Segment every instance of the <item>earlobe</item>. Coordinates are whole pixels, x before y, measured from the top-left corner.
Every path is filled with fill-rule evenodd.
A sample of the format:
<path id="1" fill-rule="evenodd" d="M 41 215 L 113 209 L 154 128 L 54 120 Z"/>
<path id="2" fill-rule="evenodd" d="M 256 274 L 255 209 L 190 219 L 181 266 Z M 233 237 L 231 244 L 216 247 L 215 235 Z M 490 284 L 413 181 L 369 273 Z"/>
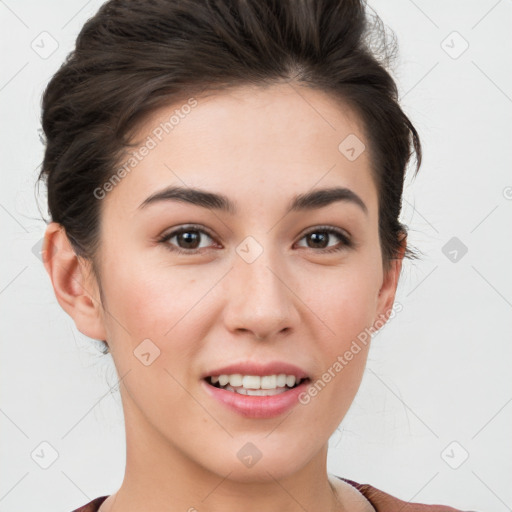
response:
<path id="1" fill-rule="evenodd" d="M 79 331 L 92 339 L 106 340 L 106 335 L 103 320 L 101 301 L 96 280 L 85 262 L 77 257 L 62 225 L 53 222 L 48 225 L 46 230 L 42 252 L 43 263 L 49 275 L 57 300 L 62 308 L 72 317 Z"/>

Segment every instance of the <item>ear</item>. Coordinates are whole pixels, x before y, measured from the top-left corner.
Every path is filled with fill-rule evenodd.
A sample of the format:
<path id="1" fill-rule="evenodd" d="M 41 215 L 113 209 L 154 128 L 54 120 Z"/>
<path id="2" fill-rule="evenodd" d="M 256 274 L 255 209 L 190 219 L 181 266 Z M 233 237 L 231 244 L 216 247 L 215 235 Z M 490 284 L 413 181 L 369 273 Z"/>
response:
<path id="1" fill-rule="evenodd" d="M 391 313 L 395 301 L 395 297 L 407 243 L 407 234 L 403 233 L 400 240 L 400 247 L 395 258 L 390 261 L 389 269 L 384 273 L 383 280 L 377 299 L 377 316 L 374 321 L 373 328 L 377 331 L 387 322 Z"/>
<path id="2" fill-rule="evenodd" d="M 99 293 L 99 286 L 92 271 L 91 265 L 76 255 L 66 234 L 63 226 L 52 221 L 46 229 L 42 251 L 44 265 L 50 277 L 54 292 L 60 305 L 73 319 L 78 330 L 90 338 L 101 340 L 106 340 L 106 333 L 103 321 L 103 310 Z"/>

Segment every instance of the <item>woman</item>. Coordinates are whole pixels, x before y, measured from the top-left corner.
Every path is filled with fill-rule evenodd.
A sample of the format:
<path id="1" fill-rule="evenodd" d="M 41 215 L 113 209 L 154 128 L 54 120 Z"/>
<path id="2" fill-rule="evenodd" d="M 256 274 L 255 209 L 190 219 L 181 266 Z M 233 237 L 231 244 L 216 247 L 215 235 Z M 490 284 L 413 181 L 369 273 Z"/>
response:
<path id="1" fill-rule="evenodd" d="M 370 24 L 361 1 L 186 0 L 108 1 L 82 29 L 73 52 L 48 85 L 43 98 L 43 126 L 47 142 L 41 177 L 47 180 L 50 222 L 45 235 L 45 262 L 57 299 L 83 334 L 104 342 L 120 376 L 128 456 L 123 483 L 116 493 L 97 498 L 78 510 L 109 512 L 205 510 L 455 511 L 449 507 L 408 504 L 379 490 L 326 472 L 327 440 L 345 416 L 361 382 L 369 347 L 368 333 L 377 331 L 391 315 L 403 258 L 416 256 L 407 245 L 407 228 L 398 221 L 405 170 L 414 149 L 419 169 L 422 150 L 417 132 L 398 104 L 395 82 L 371 51 L 370 38 L 381 29 Z"/>

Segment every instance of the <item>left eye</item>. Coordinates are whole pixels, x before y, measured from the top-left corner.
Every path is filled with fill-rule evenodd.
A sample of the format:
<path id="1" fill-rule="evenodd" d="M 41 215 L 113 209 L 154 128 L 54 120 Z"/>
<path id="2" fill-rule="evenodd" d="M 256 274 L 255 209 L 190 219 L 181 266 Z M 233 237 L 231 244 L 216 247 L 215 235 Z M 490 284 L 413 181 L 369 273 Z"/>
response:
<path id="1" fill-rule="evenodd" d="M 339 230 L 331 227 L 323 227 L 321 228 L 317 228 L 305 234 L 301 240 L 308 239 L 313 243 L 313 246 L 307 246 L 308 248 L 319 249 L 323 252 L 333 252 L 342 250 L 345 247 L 351 247 L 351 242 L 349 237 Z M 332 237 L 333 234 L 342 242 L 341 245 L 335 245 L 330 247 L 326 244 Z"/>

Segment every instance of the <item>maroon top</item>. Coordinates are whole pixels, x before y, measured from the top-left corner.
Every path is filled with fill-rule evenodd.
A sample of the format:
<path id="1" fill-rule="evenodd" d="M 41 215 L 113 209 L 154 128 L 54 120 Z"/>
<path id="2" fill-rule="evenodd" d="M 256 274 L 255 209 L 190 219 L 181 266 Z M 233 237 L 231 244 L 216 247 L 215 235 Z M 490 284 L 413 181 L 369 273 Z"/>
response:
<path id="1" fill-rule="evenodd" d="M 396 498 L 368 484 L 360 484 L 350 480 L 341 477 L 337 477 L 350 484 L 362 493 L 374 508 L 378 512 L 464 512 L 457 509 L 441 505 L 428 505 L 406 502 Z M 108 496 L 102 496 L 95 499 L 83 506 L 72 512 L 97 512 L 101 504 L 105 501 Z"/>

